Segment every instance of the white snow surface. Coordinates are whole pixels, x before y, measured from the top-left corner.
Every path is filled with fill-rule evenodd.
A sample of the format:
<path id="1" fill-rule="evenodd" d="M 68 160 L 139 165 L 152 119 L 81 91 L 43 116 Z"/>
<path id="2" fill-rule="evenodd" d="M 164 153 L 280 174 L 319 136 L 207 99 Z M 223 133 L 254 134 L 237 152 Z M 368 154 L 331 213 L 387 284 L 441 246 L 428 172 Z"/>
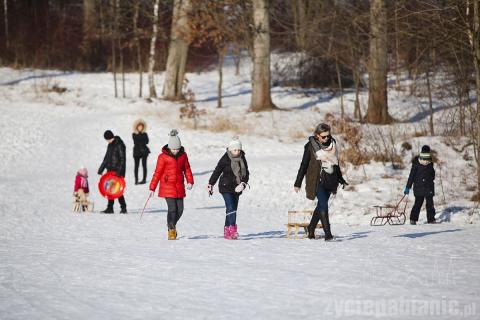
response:
<path id="1" fill-rule="evenodd" d="M 127 98 L 113 98 L 112 74 L 68 73 L 52 71 L 0 69 L 0 173 L 0 319 L 298 319 L 373 319 L 478 319 L 480 314 L 480 243 L 478 213 L 469 199 L 476 180 L 473 162 L 446 145 L 441 137 L 412 137 L 413 128 L 424 126 L 426 119 L 419 107 L 424 103 L 395 90 L 390 95 L 390 113 L 402 122 L 390 127 L 377 127 L 399 135 L 398 150 L 403 141 L 411 142 L 415 149 L 404 154 L 405 170 L 393 170 L 390 165 L 375 162 L 356 168 L 350 165 L 344 169 L 346 178 L 353 186 L 339 192 L 330 202 L 332 230 L 338 241 L 326 243 L 322 240 L 291 240 L 284 238 L 288 209 L 314 209 L 315 203 L 305 199 L 305 193 L 294 194 L 293 186 L 307 136 L 327 113 L 339 114 L 338 98 L 322 91 L 273 87 L 273 100 L 279 107 L 289 110 L 255 114 L 247 112 L 250 97 L 249 68 L 246 64 L 237 77 L 230 65 L 225 72 L 224 109 L 216 110 L 216 73 L 188 74 L 189 85 L 196 94 L 198 108 L 208 110 L 200 124 L 204 127 L 229 118 L 237 130 L 222 132 L 192 129 L 189 123 L 179 120 L 179 104 L 156 99 L 150 103 L 136 96 L 138 75 L 127 74 Z M 169 129 L 177 127 L 194 171 L 195 185 L 185 198 L 185 211 L 178 225 L 179 240 L 167 241 L 166 202 L 156 197 L 150 202 L 141 221 L 139 214 L 148 196 L 148 185 L 133 185 L 132 122 L 140 117 L 147 121 L 152 153 L 148 160 L 149 180 L 161 147 L 167 142 Z M 425 224 L 425 209 L 421 211 L 419 225 L 371 227 L 372 206 L 395 202 L 400 197 L 408 175 L 410 159 L 425 142 L 438 152 L 442 170 L 437 167 L 436 204 L 438 225 Z M 106 201 L 98 193 L 96 172 L 107 148 L 102 134 L 107 128 L 122 137 L 127 146 L 127 215 L 77 214 L 71 212 L 71 197 L 76 170 L 83 165 L 89 169 L 91 193 L 97 211 L 105 209 Z M 208 178 L 232 136 L 240 133 L 251 172 L 250 188 L 241 196 L 237 220 L 240 240 L 223 240 L 224 204 L 216 188 L 212 198 L 205 192 Z M 353 114 L 353 92 L 345 95 L 347 115 Z M 44 91 L 54 84 L 68 89 L 64 94 Z M 159 93 L 164 80 L 161 73 L 156 79 Z M 442 117 L 440 106 L 435 118 Z M 362 91 L 362 101 L 366 102 L 366 93 Z M 411 194 L 408 213 L 413 199 Z"/>

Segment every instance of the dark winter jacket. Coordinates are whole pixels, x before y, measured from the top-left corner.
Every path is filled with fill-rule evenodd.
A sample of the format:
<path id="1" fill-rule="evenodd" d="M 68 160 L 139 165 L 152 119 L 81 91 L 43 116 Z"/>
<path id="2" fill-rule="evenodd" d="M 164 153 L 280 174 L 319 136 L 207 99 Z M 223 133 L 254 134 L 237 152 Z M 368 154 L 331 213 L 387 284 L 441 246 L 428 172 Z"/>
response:
<path id="1" fill-rule="evenodd" d="M 209 184 L 213 186 L 217 181 L 220 177 L 219 186 L 219 193 L 236 193 L 235 190 L 238 184 L 237 183 L 236 177 L 231 167 L 231 161 L 229 157 L 227 151 L 219 161 L 216 167 L 209 180 Z M 241 182 L 248 183 L 249 179 L 249 174 L 248 165 L 245 157 L 245 153 L 241 150 L 241 156 L 245 164 L 246 170 L 246 176 L 241 178 Z"/>
<path id="2" fill-rule="evenodd" d="M 99 174 L 102 174 L 105 169 L 108 171 L 115 171 L 118 176 L 124 177 L 126 169 L 126 148 L 124 143 L 119 136 L 115 136 L 113 142 L 108 144 L 107 150 L 103 161 L 98 171 Z"/>
<path id="3" fill-rule="evenodd" d="M 304 147 L 304 151 L 300 167 L 298 171 L 296 180 L 294 186 L 300 188 L 302 184 L 303 179 L 306 175 L 306 195 L 308 199 L 315 200 L 317 187 L 320 179 L 321 166 L 322 162 L 321 160 L 317 160 L 314 151 L 312 144 L 309 142 L 307 142 Z"/>
<path id="4" fill-rule="evenodd" d="M 322 161 L 316 159 L 315 151 L 309 138 L 309 142 L 305 143 L 303 156 L 294 186 L 300 188 L 302 184 L 303 178 L 306 177 L 306 197 L 311 200 L 315 200 L 317 188 L 321 180 Z M 340 184 L 347 185 L 343 177 L 339 166 L 334 166 L 335 173 Z"/>
<path id="5" fill-rule="evenodd" d="M 149 144 L 149 139 L 147 133 L 143 132 L 139 132 L 141 133 L 132 133 L 132 137 L 134 142 L 133 154 L 133 158 L 138 157 L 138 158 L 147 156 L 150 152 L 149 148 L 147 146 L 148 142 Z"/>
<path id="6" fill-rule="evenodd" d="M 413 184 L 414 195 L 417 197 L 435 196 L 434 188 L 435 170 L 431 161 L 428 165 L 423 165 L 419 162 L 419 158 L 417 155 L 412 161 L 412 165 L 409 176 L 407 184 L 407 188 L 411 189 Z"/>

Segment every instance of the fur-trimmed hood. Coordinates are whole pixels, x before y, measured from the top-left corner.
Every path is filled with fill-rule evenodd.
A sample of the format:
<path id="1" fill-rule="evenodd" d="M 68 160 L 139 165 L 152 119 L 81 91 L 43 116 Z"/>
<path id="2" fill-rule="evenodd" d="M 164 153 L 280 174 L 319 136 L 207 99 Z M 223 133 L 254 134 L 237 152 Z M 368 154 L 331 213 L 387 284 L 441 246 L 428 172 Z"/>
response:
<path id="1" fill-rule="evenodd" d="M 141 124 L 142 124 L 144 128 L 142 132 L 146 132 L 147 128 L 147 126 L 146 122 L 142 119 L 138 119 L 134 122 L 133 127 L 133 132 L 137 134 L 139 133 L 137 129 L 138 125 Z"/>

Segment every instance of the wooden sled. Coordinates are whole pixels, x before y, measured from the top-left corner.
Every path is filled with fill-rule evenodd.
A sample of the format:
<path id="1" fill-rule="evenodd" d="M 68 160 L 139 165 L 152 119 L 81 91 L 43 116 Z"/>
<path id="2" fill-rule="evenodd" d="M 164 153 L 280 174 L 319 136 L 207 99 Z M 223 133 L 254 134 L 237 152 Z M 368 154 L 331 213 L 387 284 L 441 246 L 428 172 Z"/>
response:
<path id="1" fill-rule="evenodd" d="M 408 201 L 408 197 L 404 194 L 403 196 L 396 205 L 374 206 L 376 210 L 376 216 L 371 219 L 370 226 L 383 226 L 387 224 L 392 225 L 401 225 L 405 224 L 406 219 L 406 215 L 405 213 Z M 404 204 L 401 203 L 404 202 Z"/>
<path id="2" fill-rule="evenodd" d="M 288 222 L 286 225 L 287 227 L 286 238 L 290 239 L 290 236 L 293 228 L 294 234 L 293 239 L 300 239 L 308 237 L 308 232 L 307 228 L 310 222 L 313 212 L 312 210 L 302 210 L 300 211 L 288 211 Z M 305 233 L 301 238 L 298 234 L 299 228 L 303 228 Z M 316 228 L 322 228 L 322 224 L 317 224 Z"/>
<path id="3" fill-rule="evenodd" d="M 80 200 L 76 197 L 74 196 L 73 206 L 72 208 L 73 212 L 79 213 L 82 212 L 93 212 L 94 208 L 94 203 L 91 201 L 87 201 L 87 203 L 86 204 L 82 204 Z"/>

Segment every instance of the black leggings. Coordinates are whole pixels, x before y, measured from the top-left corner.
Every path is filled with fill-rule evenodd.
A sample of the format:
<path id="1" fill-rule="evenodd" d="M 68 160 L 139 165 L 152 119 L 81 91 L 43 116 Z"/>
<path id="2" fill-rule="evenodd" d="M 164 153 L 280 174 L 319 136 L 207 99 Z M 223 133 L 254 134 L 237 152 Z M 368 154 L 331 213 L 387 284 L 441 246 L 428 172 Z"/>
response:
<path id="1" fill-rule="evenodd" d="M 140 157 L 134 157 L 135 167 L 134 166 L 135 181 L 138 182 L 138 172 L 140 161 L 141 160 L 142 160 L 143 172 L 143 180 L 141 181 L 145 181 L 146 180 L 147 172 L 147 159 L 148 155 Z"/>
<path id="2" fill-rule="evenodd" d="M 167 220 L 167 224 L 169 229 L 175 229 L 177 223 L 183 214 L 184 206 L 183 198 L 165 198 L 168 208 Z"/>

